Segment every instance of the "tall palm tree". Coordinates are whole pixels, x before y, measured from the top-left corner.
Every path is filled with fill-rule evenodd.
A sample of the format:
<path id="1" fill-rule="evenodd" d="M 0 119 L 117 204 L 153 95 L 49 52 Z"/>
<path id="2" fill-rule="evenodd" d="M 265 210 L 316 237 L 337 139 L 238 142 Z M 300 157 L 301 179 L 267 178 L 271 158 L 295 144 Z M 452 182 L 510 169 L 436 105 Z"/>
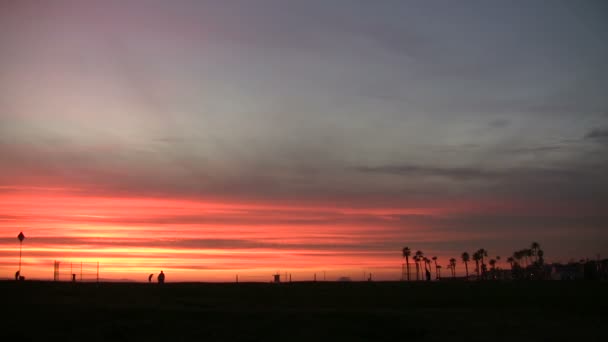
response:
<path id="1" fill-rule="evenodd" d="M 430 261 L 427 257 L 423 257 L 424 267 L 424 274 L 423 279 L 426 280 L 427 280 L 427 276 L 426 278 L 427 272 L 430 272 Z M 429 266 L 428 268 L 427 270 L 427 266 Z"/>
<path id="2" fill-rule="evenodd" d="M 517 260 L 517 264 L 521 266 L 521 261 L 523 257 L 523 253 L 521 250 L 513 253 L 513 258 Z"/>
<path id="3" fill-rule="evenodd" d="M 526 261 L 527 266 L 529 264 L 529 260 L 532 258 L 533 254 L 533 250 L 531 249 L 525 249 L 525 254 L 527 262 Z"/>
<path id="4" fill-rule="evenodd" d="M 435 267 L 436 279 L 439 279 L 439 276 L 437 268 L 437 257 L 435 256 L 433 256 L 432 259 L 434 261 Z"/>
<path id="5" fill-rule="evenodd" d="M 479 263 L 481 259 L 481 256 L 478 250 L 477 252 L 473 253 L 473 260 L 474 260 L 476 264 L 476 268 L 477 278 L 479 281 L 480 277 L 480 268 Z"/>
<path id="6" fill-rule="evenodd" d="M 468 263 L 470 260 L 470 256 L 468 252 L 463 252 L 461 256 L 461 258 L 465 265 L 466 277 L 467 281 L 469 276 L 468 271 Z"/>
<path id="7" fill-rule="evenodd" d="M 416 251 L 415 255 L 417 258 L 418 267 L 417 268 L 418 272 L 422 273 L 420 262 L 424 261 L 423 260 L 423 252 L 419 250 L 417 251 Z M 420 278 L 419 274 L 417 277 L 418 281 Z"/>
<path id="8" fill-rule="evenodd" d="M 536 257 L 536 262 L 538 262 L 538 253 L 537 253 L 540 248 L 540 244 L 537 242 L 532 242 L 531 247 L 532 255 Z"/>
<path id="9" fill-rule="evenodd" d="M 513 257 L 509 257 L 508 259 L 507 257 L 507 261 L 510 265 L 512 271 L 513 269 L 514 259 Z"/>
<path id="10" fill-rule="evenodd" d="M 417 255 L 414 255 L 413 259 L 415 263 L 416 271 L 416 279 L 418 282 L 419 278 L 419 258 L 421 258 Z"/>
<path id="11" fill-rule="evenodd" d="M 495 279 L 496 277 L 496 261 L 495 259 L 491 259 L 490 258 L 489 263 L 491 267 L 492 279 Z"/>
<path id="12" fill-rule="evenodd" d="M 482 271 L 482 277 L 485 277 L 485 272 L 486 268 L 485 266 L 484 257 L 487 257 L 488 255 L 487 251 L 484 249 L 482 248 L 478 250 L 477 253 L 479 253 L 481 265 Z"/>
<path id="13" fill-rule="evenodd" d="M 518 251 L 518 254 L 521 260 L 522 260 L 522 264 L 521 266 L 525 268 L 526 266 L 527 268 L 527 251 L 526 249 L 522 249 Z"/>
<path id="14" fill-rule="evenodd" d="M 456 259 L 454 258 L 450 258 L 449 261 L 451 266 L 452 272 L 452 278 L 455 278 Z"/>
<path id="15" fill-rule="evenodd" d="M 402 250 L 402 254 L 403 256 L 406 260 L 407 278 L 408 281 L 410 281 L 410 273 L 409 262 L 409 258 L 411 255 L 411 251 L 409 247 L 404 247 Z"/>
<path id="16" fill-rule="evenodd" d="M 537 252 L 538 257 L 538 261 L 539 265 L 543 265 L 544 263 L 544 251 L 539 249 Z"/>
<path id="17" fill-rule="evenodd" d="M 484 260 L 485 260 L 484 258 L 488 256 L 488 251 L 483 248 L 482 248 L 477 251 L 480 253 L 482 267 L 485 263 Z"/>

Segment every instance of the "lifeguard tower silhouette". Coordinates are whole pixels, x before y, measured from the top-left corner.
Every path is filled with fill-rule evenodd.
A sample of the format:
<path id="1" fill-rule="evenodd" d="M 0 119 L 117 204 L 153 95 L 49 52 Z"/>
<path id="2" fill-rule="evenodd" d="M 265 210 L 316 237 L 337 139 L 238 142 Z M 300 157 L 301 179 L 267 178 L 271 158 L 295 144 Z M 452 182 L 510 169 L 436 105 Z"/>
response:
<path id="1" fill-rule="evenodd" d="M 277 271 L 277 273 L 273 275 L 273 282 L 276 283 L 280 283 L 280 275 Z"/>

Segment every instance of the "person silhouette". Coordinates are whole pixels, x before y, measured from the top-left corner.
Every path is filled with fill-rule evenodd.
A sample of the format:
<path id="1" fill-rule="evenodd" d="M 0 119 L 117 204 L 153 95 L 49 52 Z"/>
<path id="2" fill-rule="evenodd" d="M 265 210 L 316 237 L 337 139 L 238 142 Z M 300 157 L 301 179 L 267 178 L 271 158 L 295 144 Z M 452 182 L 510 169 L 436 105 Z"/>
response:
<path id="1" fill-rule="evenodd" d="M 148 278 L 148 282 L 151 283 L 152 279 L 154 275 L 155 274 L 150 274 Z"/>
<path id="2" fill-rule="evenodd" d="M 20 271 L 18 271 L 20 270 L 16 271 L 15 275 L 15 279 L 16 281 L 19 280 L 20 276 Z"/>
<path id="3" fill-rule="evenodd" d="M 157 278 L 159 284 L 163 284 L 165 280 L 165 275 L 161 269 L 160 273 Z"/>

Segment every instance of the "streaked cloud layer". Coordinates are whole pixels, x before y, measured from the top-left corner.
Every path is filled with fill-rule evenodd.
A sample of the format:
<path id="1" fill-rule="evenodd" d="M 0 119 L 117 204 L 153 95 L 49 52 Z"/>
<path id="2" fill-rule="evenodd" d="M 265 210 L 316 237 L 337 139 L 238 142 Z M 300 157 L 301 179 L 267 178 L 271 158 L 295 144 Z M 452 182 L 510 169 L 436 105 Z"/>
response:
<path id="1" fill-rule="evenodd" d="M 0 252 L 3 256 L 2 273 L 13 274 L 17 232 L 24 229 L 38 251 L 28 261 L 42 268 L 56 258 L 76 259 L 86 250 L 86 260 L 106 258 L 113 272 L 152 272 L 163 266 L 182 279 L 232 279 L 235 273 L 265 274 L 286 268 L 309 275 L 326 267 L 344 273 L 376 269 L 386 277 L 399 277 L 399 249 L 404 245 L 448 258 L 481 247 L 504 256 L 536 239 L 544 245 L 548 259 L 561 260 L 606 254 L 608 186 L 608 99 L 607 7 L 602 1 L 497 2 L 385 1 L 379 3 L 352 1 L 105 1 L 3 2 L 0 6 L 0 197 Z"/>

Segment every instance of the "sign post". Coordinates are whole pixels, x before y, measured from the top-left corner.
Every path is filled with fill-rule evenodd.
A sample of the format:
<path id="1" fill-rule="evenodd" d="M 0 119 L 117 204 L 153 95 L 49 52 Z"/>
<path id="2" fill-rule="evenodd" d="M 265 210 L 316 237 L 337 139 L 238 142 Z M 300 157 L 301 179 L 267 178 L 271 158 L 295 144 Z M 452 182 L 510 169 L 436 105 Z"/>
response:
<path id="1" fill-rule="evenodd" d="M 21 272 L 21 265 L 22 247 L 22 243 L 25 237 L 23 233 L 21 231 L 18 236 L 18 238 L 20 242 L 20 246 L 19 261 L 19 269 L 18 273 L 20 276 Z"/>

